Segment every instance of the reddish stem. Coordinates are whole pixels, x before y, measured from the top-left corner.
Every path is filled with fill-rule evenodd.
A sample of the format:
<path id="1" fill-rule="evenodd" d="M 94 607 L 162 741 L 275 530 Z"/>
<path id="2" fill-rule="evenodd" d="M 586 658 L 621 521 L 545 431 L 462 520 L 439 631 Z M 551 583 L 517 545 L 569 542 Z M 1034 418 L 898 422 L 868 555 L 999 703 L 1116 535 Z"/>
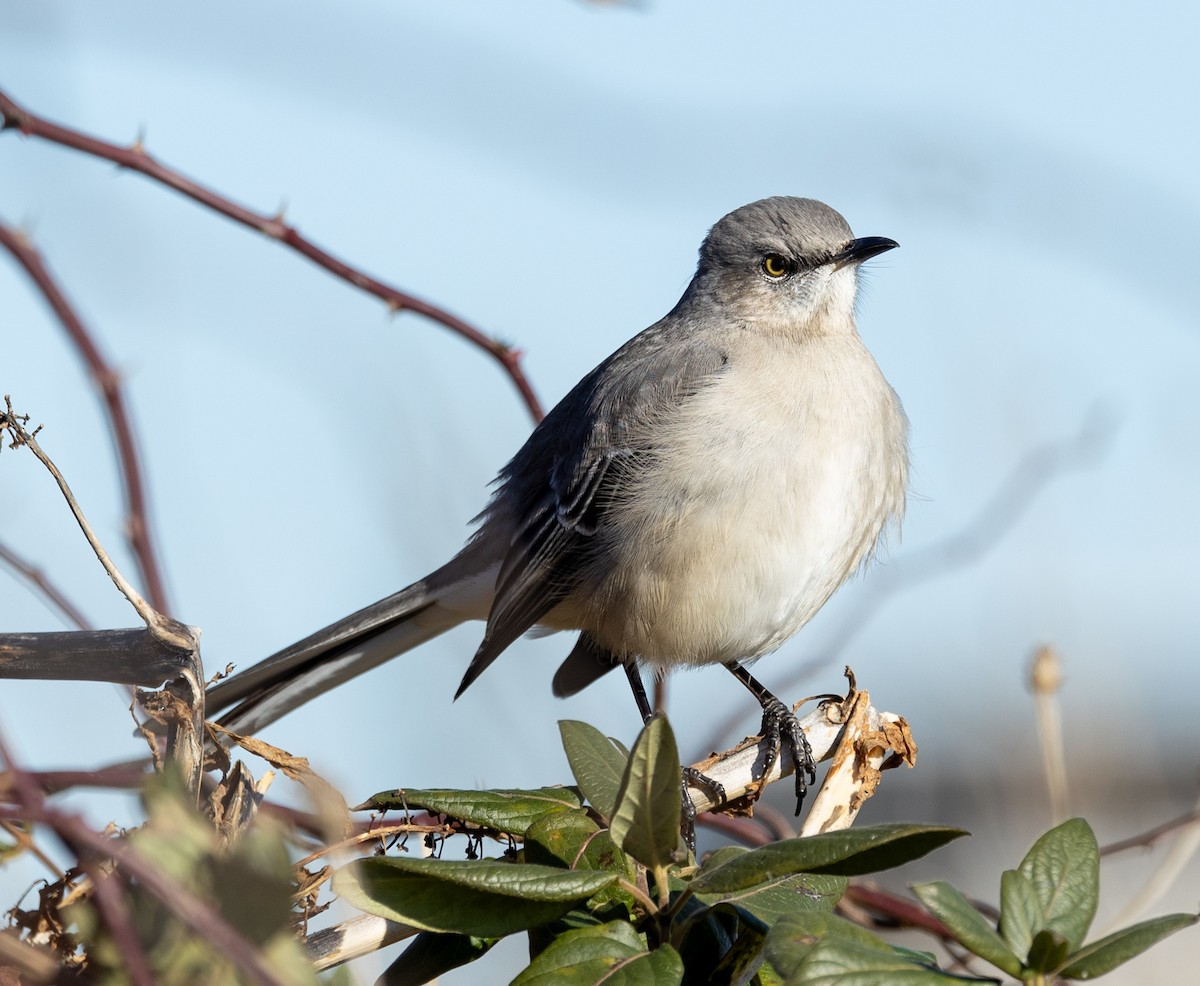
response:
<path id="1" fill-rule="evenodd" d="M 33 565 L 4 545 L 0 543 L 0 560 L 12 568 L 38 591 L 51 605 L 59 610 L 62 616 L 80 630 L 92 630 L 93 626 L 84 615 L 47 577 L 42 570 Z"/>
<path id="2" fill-rule="evenodd" d="M 261 952 L 208 903 L 149 861 L 130 849 L 123 841 L 93 831 L 79 815 L 67 812 L 48 804 L 31 777 L 15 762 L 5 740 L 0 735 L 0 764 L 6 767 L 9 795 L 18 806 L 23 819 L 44 825 L 51 829 L 90 871 L 98 890 L 99 881 L 112 878 L 100 873 L 97 863 L 110 858 L 193 930 L 204 937 L 217 949 L 224 952 L 257 983 L 263 986 L 285 986 L 284 982 Z M 136 940 L 136 932 L 129 924 L 128 909 L 114 902 L 115 892 L 97 903 L 116 941 Z M 108 884 L 114 892 L 118 885 Z"/>
<path id="3" fill-rule="evenodd" d="M 0 245 L 9 251 L 41 291 L 86 364 L 88 371 L 106 406 L 122 472 L 127 508 L 126 533 L 141 573 L 146 596 L 157 611 L 164 614 L 169 613 L 163 578 L 150 532 L 147 499 L 131 420 L 127 410 L 117 371 L 108 363 L 92 336 L 49 271 L 39 253 L 21 233 L 0 222 Z"/>
<path id="4" fill-rule="evenodd" d="M 206 187 L 161 163 L 147 152 L 139 141 L 125 148 L 44 119 L 22 107 L 0 89 L 0 130 L 13 128 L 28 136 L 38 137 L 107 160 L 153 179 L 236 222 L 276 239 L 335 276 L 382 300 L 394 311 L 410 311 L 423 315 L 466 339 L 497 360 L 515 385 L 535 421 L 544 416 L 540 404 L 520 366 L 520 352 L 489 336 L 463 320 L 436 306 L 368 275 L 331 254 L 308 239 L 279 215 L 271 216 L 253 211 Z"/>

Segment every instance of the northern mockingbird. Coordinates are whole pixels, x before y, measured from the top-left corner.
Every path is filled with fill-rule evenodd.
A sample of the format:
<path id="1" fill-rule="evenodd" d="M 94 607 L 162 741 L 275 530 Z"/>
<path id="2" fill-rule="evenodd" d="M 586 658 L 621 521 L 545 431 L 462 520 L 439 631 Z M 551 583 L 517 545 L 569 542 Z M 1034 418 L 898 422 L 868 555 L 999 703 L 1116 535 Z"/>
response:
<path id="1" fill-rule="evenodd" d="M 907 422 L 897 397 L 859 337 L 854 319 L 858 265 L 899 244 L 883 237 L 856 238 L 841 214 L 816 200 L 776 196 L 739 208 L 715 224 L 701 245 L 697 271 L 676 307 L 589 372 L 543 420 L 498 476 L 497 487 L 464 548 L 445 565 L 412 585 L 343 619 L 210 689 L 207 707 L 235 731 L 255 731 L 313 697 L 467 620 L 486 620 L 484 635 L 455 695 L 460 694 L 516 639 L 533 628 L 580 631 L 578 640 L 552 680 L 555 695 L 570 696 L 619 665 L 625 668 L 644 719 L 651 715 L 639 670 L 720 664 L 730 670 L 762 704 L 772 767 L 783 737 L 795 755 L 798 794 L 803 794 L 807 744 L 791 711 L 747 672 L 744 665 L 775 650 L 800 629 L 871 554 L 886 526 L 904 513 L 907 478 Z"/>

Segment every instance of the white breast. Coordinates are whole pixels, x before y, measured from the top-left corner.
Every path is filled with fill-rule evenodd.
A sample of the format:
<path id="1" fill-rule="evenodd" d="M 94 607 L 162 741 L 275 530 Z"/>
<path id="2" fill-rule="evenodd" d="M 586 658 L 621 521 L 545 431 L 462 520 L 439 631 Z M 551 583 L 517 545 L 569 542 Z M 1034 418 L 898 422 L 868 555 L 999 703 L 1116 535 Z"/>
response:
<path id="1" fill-rule="evenodd" d="M 668 449 L 638 476 L 628 499 L 615 512 L 617 561 L 601 586 L 583 603 L 585 628 L 613 652 L 659 666 L 747 660 L 769 653 L 798 631 L 870 554 L 888 520 L 903 512 L 907 466 L 906 423 L 897 398 L 857 336 L 848 334 L 763 349 L 759 364 L 734 364 L 689 402 L 686 412 L 664 423 L 663 446 Z"/>

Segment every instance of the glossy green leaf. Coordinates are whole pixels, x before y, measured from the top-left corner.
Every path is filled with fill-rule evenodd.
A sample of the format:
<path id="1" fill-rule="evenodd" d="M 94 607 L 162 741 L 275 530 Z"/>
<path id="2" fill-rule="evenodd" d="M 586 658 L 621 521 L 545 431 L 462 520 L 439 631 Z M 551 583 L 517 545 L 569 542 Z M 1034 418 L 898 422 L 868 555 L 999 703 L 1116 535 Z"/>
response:
<path id="1" fill-rule="evenodd" d="M 1077 817 L 1056 826 L 1038 839 L 1020 865 L 1019 870 L 1030 882 L 1036 892 L 1045 921 L 1044 928 L 1059 934 L 1066 940 L 1070 949 L 1076 949 L 1083 942 L 1096 912 L 1099 892 L 1099 850 L 1093 831 L 1086 821 Z"/>
<path id="2" fill-rule="evenodd" d="M 649 868 L 665 867 L 680 844 L 681 790 L 681 775 L 678 752 L 673 733 L 665 717 L 657 714 L 643 728 L 631 752 L 610 824 L 611 837 L 618 847 Z"/>
<path id="3" fill-rule="evenodd" d="M 789 986 L 933 986 L 943 986 L 947 983 L 990 981 L 952 975 L 937 968 L 931 956 L 893 947 L 869 931 L 833 915 L 818 913 L 806 913 L 781 919 L 768 935 L 766 950 L 771 966 L 782 975 Z"/>
<path id="4" fill-rule="evenodd" d="M 732 893 L 801 872 L 852 876 L 897 866 L 917 858 L 966 833 L 959 829 L 909 824 L 883 824 L 784 840 L 751 850 L 735 858 L 713 865 L 705 864 L 690 886 L 697 893 Z"/>
<path id="5" fill-rule="evenodd" d="M 562 812 L 541 817 L 525 833 L 524 856 L 528 863 L 575 869 L 611 872 L 630 882 L 637 882 L 637 869 L 632 859 L 616 847 L 608 831 L 600 827 L 583 812 Z M 633 897 L 615 883 L 597 894 L 598 903 L 610 899 L 618 899 L 633 907 Z"/>
<path id="6" fill-rule="evenodd" d="M 1045 918 L 1036 892 L 1032 884 L 1024 874 L 1015 869 L 1002 872 L 1001 883 L 1001 915 L 999 926 L 1001 937 L 1013 952 L 1022 957 L 1027 955 L 1035 935 L 1045 927 Z"/>
<path id="7" fill-rule="evenodd" d="M 786 980 L 787 986 L 945 986 L 949 983 L 979 982 L 996 983 L 995 979 L 961 976 L 946 972 L 933 965 L 924 965 L 911 962 L 897 953 L 885 955 L 852 942 L 832 939 L 820 943 L 797 971 Z"/>
<path id="8" fill-rule="evenodd" d="M 430 931 L 455 933 L 484 938 L 496 938 L 554 920 L 617 880 L 615 874 L 493 861 L 454 861 L 382 857 L 360 860 L 335 875 L 334 890 L 360 910 Z"/>
<path id="9" fill-rule="evenodd" d="M 496 939 L 473 938 L 463 935 L 420 932 L 376 982 L 376 986 L 421 986 L 456 968 L 461 967 L 481 957 L 492 947 Z"/>
<path id="10" fill-rule="evenodd" d="M 1020 957 L 1013 953 L 993 926 L 957 889 L 945 882 L 935 882 L 912 887 L 913 892 L 929 911 L 948 928 L 967 949 L 1015 978 L 1020 978 L 1022 965 Z"/>
<path id="11" fill-rule="evenodd" d="M 765 881 L 742 890 L 726 893 L 696 894 L 697 899 L 710 906 L 725 903 L 736 905 L 769 926 L 783 916 L 803 910 L 832 911 L 844 892 L 848 881 L 846 877 L 802 872 Z"/>
<path id="12" fill-rule="evenodd" d="M 667 945 L 650 952 L 643 938 L 627 922 L 611 922 L 600 926 L 566 932 L 534 959 L 529 966 L 512 982 L 512 986 L 589 986 L 600 983 L 606 986 L 655 986 L 660 983 L 672 986 L 682 981 L 683 966 L 677 954 Z"/>
<path id="13" fill-rule="evenodd" d="M 1196 924 L 1200 919 L 1198 915 L 1179 913 L 1148 920 L 1123 929 L 1085 946 L 1070 956 L 1061 973 L 1066 979 L 1092 979 L 1107 973 L 1140 954 L 1171 934 Z"/>
<path id="14" fill-rule="evenodd" d="M 604 819 L 611 819 L 628 761 L 628 753 L 617 748 L 612 740 L 587 723 L 563 719 L 559 724 L 563 746 L 573 775 L 585 799 Z"/>
<path id="15" fill-rule="evenodd" d="M 536 820 L 547 813 L 580 808 L 582 803 L 579 791 L 568 787 L 548 787 L 536 789 L 498 790 L 410 789 L 378 793 L 354 810 L 375 810 L 426 811 L 442 814 L 500 832 L 520 836 Z"/>

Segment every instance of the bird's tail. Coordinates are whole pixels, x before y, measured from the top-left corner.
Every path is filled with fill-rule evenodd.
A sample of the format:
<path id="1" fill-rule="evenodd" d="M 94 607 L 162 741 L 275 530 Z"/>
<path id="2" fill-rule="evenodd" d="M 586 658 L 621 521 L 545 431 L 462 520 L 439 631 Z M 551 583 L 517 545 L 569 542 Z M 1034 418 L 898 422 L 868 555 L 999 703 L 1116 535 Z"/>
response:
<path id="1" fill-rule="evenodd" d="M 486 619 L 495 574 L 494 569 L 463 578 L 462 554 L 440 571 L 319 631 L 251 667 L 211 686 L 206 693 L 206 714 L 210 719 L 223 712 L 218 723 L 236 733 L 253 733 L 323 693 L 411 649 L 469 619 Z"/>

